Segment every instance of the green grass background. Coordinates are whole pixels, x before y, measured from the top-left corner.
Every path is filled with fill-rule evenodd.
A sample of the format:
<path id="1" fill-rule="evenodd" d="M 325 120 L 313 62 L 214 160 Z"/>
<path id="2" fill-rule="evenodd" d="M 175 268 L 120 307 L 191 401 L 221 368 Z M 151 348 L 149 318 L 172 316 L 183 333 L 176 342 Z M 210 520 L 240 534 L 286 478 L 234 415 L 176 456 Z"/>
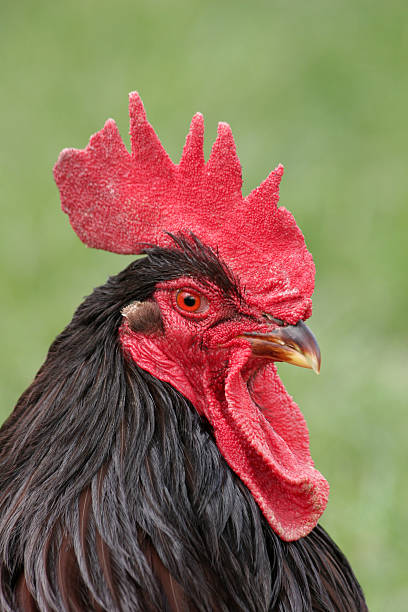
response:
<path id="1" fill-rule="evenodd" d="M 1 233 L 0 250 L 1 282 L 0 421 L 5 418 L 39 367 L 53 338 L 66 325 L 83 296 L 125 266 L 129 258 L 86 249 L 74 234 L 59 207 L 59 197 L 50 171 L 62 147 L 83 147 L 109 116 L 114 117 L 127 142 L 127 93 L 136 88 L 141 94 L 151 121 L 173 159 L 178 161 L 191 117 L 198 109 L 206 115 L 206 155 L 216 134 L 216 121 L 227 120 L 232 126 L 243 168 L 245 194 L 258 184 L 279 161 L 286 166 L 280 201 L 294 213 L 317 263 L 317 281 L 311 325 L 320 342 L 324 363 L 320 377 L 298 368 L 280 366 L 281 375 L 308 419 L 314 461 L 331 483 L 330 501 L 322 522 L 348 556 L 364 588 L 371 611 L 405 612 L 408 608 L 407 494 L 407 311 L 408 11 L 406 2 L 370 0 L 185 1 L 144 0 L 37 2 L 3 0 L 0 7 L 1 141 L 0 149 Z"/>

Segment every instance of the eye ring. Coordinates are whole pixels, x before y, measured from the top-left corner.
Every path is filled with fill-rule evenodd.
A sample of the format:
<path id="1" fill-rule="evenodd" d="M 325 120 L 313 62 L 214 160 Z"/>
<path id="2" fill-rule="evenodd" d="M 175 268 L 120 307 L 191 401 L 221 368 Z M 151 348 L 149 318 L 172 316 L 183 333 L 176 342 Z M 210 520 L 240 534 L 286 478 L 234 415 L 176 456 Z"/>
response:
<path id="1" fill-rule="evenodd" d="M 202 295 L 195 291 L 188 289 L 179 289 L 176 294 L 176 304 L 178 308 L 182 311 L 186 313 L 203 313 L 207 310 L 209 305 L 206 297 Z"/>

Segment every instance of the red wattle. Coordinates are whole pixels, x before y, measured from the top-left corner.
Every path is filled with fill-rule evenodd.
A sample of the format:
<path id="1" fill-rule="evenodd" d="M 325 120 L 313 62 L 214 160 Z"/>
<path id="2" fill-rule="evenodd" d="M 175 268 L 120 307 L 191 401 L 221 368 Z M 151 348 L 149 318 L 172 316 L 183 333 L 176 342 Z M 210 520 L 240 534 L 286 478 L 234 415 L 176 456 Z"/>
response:
<path id="1" fill-rule="evenodd" d="M 190 400 L 200 414 L 204 414 L 212 426 L 219 450 L 232 469 L 248 487 L 272 528 L 285 541 L 295 540 L 308 534 L 316 525 L 327 504 L 329 485 L 322 475 L 315 469 L 310 455 L 308 430 L 300 410 L 284 388 L 272 363 L 261 365 L 259 370 L 255 370 L 250 347 L 237 346 L 230 351 L 224 387 L 215 391 L 210 371 L 203 368 L 203 363 L 188 358 L 189 365 L 175 363 L 169 348 L 174 345 L 166 336 L 152 339 L 133 333 L 125 323 L 120 330 L 121 341 L 125 350 L 139 366 L 161 380 L 168 382 Z M 211 362 L 207 354 L 204 363 Z"/>
<path id="2" fill-rule="evenodd" d="M 263 378 L 263 399 L 269 397 L 265 407 L 256 405 L 249 392 L 243 373 L 250 351 L 241 350 L 234 353 L 230 362 L 225 387 L 225 401 L 219 404 L 212 396 L 206 415 L 213 426 L 218 447 L 228 463 L 250 490 L 271 526 L 284 541 L 291 541 L 307 535 L 317 523 L 327 504 L 329 485 L 322 475 L 314 468 L 309 449 L 309 437 L 305 421 L 297 406 L 286 392 L 278 377 L 274 366 L 254 376 Z"/>

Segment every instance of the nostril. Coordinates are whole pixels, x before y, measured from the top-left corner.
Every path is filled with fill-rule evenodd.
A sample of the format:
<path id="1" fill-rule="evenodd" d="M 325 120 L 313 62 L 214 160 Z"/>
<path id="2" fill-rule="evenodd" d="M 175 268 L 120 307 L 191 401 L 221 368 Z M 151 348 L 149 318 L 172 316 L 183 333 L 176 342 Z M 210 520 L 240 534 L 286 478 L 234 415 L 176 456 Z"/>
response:
<path id="1" fill-rule="evenodd" d="M 266 313 L 262 313 L 263 318 L 270 322 L 272 322 L 280 326 L 285 326 L 286 324 L 284 321 L 271 315 L 271 314 Z"/>

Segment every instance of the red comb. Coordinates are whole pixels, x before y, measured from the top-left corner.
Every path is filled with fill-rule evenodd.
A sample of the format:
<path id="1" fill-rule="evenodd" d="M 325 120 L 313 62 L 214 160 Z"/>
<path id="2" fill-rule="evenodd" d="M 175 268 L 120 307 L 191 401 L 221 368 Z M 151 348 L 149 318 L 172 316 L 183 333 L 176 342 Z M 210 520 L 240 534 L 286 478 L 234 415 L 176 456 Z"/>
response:
<path id="1" fill-rule="evenodd" d="M 278 208 L 279 188 L 283 168 L 280 164 L 261 185 L 243 199 L 241 192 L 241 168 L 230 126 L 220 122 L 209 160 L 205 162 L 203 152 L 204 123 L 200 113 L 193 117 L 180 163 L 175 165 L 167 154 L 147 119 L 141 99 L 136 92 L 131 92 L 129 105 L 130 119 L 131 155 L 127 151 L 114 121 L 109 119 L 102 130 L 92 136 L 85 150 L 63 149 L 54 169 L 54 176 L 60 191 L 63 210 L 68 214 L 73 228 L 83 242 L 89 246 L 119 253 L 138 254 L 147 243 L 168 246 L 171 240 L 166 232 L 192 232 L 204 243 L 215 248 L 240 279 L 246 291 L 247 301 L 291 324 L 310 315 L 314 278 L 313 261 L 292 215 L 283 208 Z"/>

